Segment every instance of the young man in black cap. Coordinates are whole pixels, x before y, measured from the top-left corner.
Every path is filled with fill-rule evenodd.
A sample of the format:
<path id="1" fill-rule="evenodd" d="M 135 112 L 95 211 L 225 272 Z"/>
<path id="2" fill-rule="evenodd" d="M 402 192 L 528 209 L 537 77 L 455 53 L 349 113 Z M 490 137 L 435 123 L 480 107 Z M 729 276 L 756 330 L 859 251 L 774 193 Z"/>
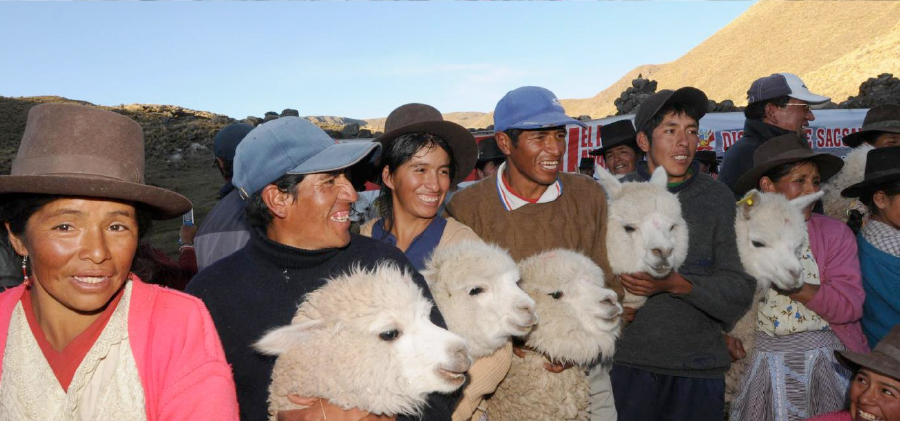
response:
<path id="1" fill-rule="evenodd" d="M 734 228 L 735 208 L 732 193 L 723 185 L 698 171 L 698 166 L 692 160 L 699 142 L 698 132 L 699 120 L 707 111 L 707 96 L 701 91 L 688 87 L 676 91 L 664 90 L 646 99 L 636 114 L 637 144 L 646 154 L 648 160 L 638 164 L 637 172 L 646 181 L 657 167 L 662 166 L 668 174 L 669 190 L 678 194 L 684 217 L 689 227 L 689 250 L 684 264 L 665 279 L 655 279 L 644 273 L 620 275 L 623 287 L 634 294 L 650 297 L 637 312 L 630 311 L 634 318 L 626 327 L 618 344 L 612 376 L 613 394 L 620 420 L 721 420 L 724 413 L 724 376 L 732 360 L 720 332 L 730 329 L 749 307 L 755 287 L 755 280 L 744 272 L 737 251 Z"/>
<path id="2" fill-rule="evenodd" d="M 809 106 L 827 103 L 830 98 L 812 93 L 798 76 L 790 73 L 777 73 L 755 80 L 748 91 L 748 105 L 744 112 L 746 119 L 742 138 L 726 151 L 718 180 L 724 183 L 733 190 L 738 179 L 752 167 L 753 153 L 762 143 L 772 138 L 789 133 L 796 133 L 804 137 L 803 128 L 816 118 Z"/>

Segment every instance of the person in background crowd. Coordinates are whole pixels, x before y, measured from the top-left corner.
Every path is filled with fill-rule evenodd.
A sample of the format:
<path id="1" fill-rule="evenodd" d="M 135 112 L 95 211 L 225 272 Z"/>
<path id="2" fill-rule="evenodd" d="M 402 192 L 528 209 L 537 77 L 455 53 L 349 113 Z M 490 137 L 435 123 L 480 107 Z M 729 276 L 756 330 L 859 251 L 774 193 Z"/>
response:
<path id="1" fill-rule="evenodd" d="M 323 131 L 304 118 L 282 117 L 259 125 L 245 137 L 236 151 L 233 184 L 247 203 L 246 218 L 251 230 L 251 238 L 244 248 L 201 271 L 188 286 L 188 292 L 201 298 L 207 305 L 220 334 L 227 358 L 233 369 L 242 421 L 268 421 L 268 389 L 275 358 L 257 353 L 251 346 L 271 329 L 289 324 L 304 296 L 322 286 L 327 279 L 357 267 L 372 269 L 380 263 L 391 262 L 412 273 L 414 280 L 429 300 L 431 295 L 425 282 L 399 250 L 372 239 L 351 234 L 349 215 L 357 194 L 348 176 L 356 165 L 373 165 L 382 145 L 371 142 L 336 143 Z M 277 414 L 280 420 L 368 420 L 385 419 L 354 409 L 343 410 L 324 400 L 293 396 L 294 401 L 309 408 Z M 450 420 L 456 397 L 432 394 L 422 416 L 428 420 Z M 439 311 L 434 307 L 431 314 L 432 321 L 440 327 L 446 326 Z"/>
<path id="2" fill-rule="evenodd" d="M 494 136 L 492 136 L 481 140 L 478 144 L 478 156 L 475 167 L 476 171 L 476 176 L 478 180 L 483 179 L 495 173 L 499 167 L 506 159 L 506 157 L 497 145 L 497 142 Z"/>
<path id="3" fill-rule="evenodd" d="M 836 351 L 835 354 L 843 365 L 855 373 L 849 388 L 849 409 L 822 415 L 809 419 L 809 421 L 900 421 L 900 326 L 894 326 L 886 336 L 876 344 L 871 353 L 858 353 L 846 351 Z"/>
<path id="4" fill-rule="evenodd" d="M 618 345 L 611 377 L 617 411 L 623 420 L 723 420 L 725 376 L 732 360 L 720 333 L 735 324 L 750 305 L 755 289 L 755 280 L 744 272 L 738 253 L 734 228 L 735 210 L 732 193 L 724 186 L 699 171 L 693 157 L 699 144 L 699 120 L 707 113 L 707 95 L 695 88 L 685 87 L 675 91 L 663 90 L 646 99 L 636 113 L 637 143 L 648 159 L 636 166 L 641 180 L 647 180 L 658 167 L 663 167 L 668 175 L 668 190 L 677 194 L 689 229 L 689 252 L 679 270 L 662 279 L 655 279 L 645 273 L 621 274 L 622 284 L 631 293 L 648 297 L 646 304 L 637 311 L 626 309 L 626 321 L 630 316 L 634 319 L 626 325 Z"/>
<path id="5" fill-rule="evenodd" d="M 595 159 L 590 157 L 582 157 L 580 160 L 578 170 L 580 174 L 585 175 L 589 177 L 594 178 L 594 171 Z"/>
<path id="6" fill-rule="evenodd" d="M 866 221 L 869 215 L 867 206 L 858 200 L 852 200 L 840 197 L 840 193 L 854 184 L 862 182 L 865 175 L 866 159 L 870 150 L 887 147 L 900 146 L 900 105 L 880 105 L 870 109 L 866 114 L 861 130 L 843 137 L 843 143 L 847 146 L 853 148 L 845 157 L 846 164 L 839 174 L 823 189 L 827 192 L 823 198 L 825 214 L 839 220 L 845 221 L 856 234 Z"/>
<path id="7" fill-rule="evenodd" d="M 545 88 L 527 86 L 508 92 L 497 104 L 494 113 L 495 136 L 499 147 L 507 158 L 493 175 L 457 193 L 446 207 L 446 213 L 473 229 L 483 240 L 507 249 L 515 260 L 519 261 L 530 256 L 556 248 L 565 248 L 585 254 L 603 269 L 608 286 L 622 296 L 622 290 L 608 263 L 605 243 L 607 214 L 605 193 L 598 183 L 582 176 L 559 172 L 559 166 L 566 149 L 566 124 L 584 124 L 567 116 L 555 95 Z M 591 372 L 591 420 L 615 420 L 616 416 L 609 380 L 608 368 L 598 364 Z M 557 373 L 566 367 L 547 362 L 547 369 Z"/>
<path id="8" fill-rule="evenodd" d="M 709 175 L 714 179 L 717 179 L 718 175 L 718 162 L 715 151 L 708 150 L 706 151 L 697 151 L 695 155 L 694 160 L 698 162 L 698 168 L 700 172 Z"/>
<path id="9" fill-rule="evenodd" d="M 401 250 L 417 270 L 424 270 L 426 261 L 436 249 L 461 241 L 479 239 L 471 229 L 450 217 L 444 218 L 438 214 L 446 194 L 471 172 L 476 160 L 476 141 L 469 131 L 455 123 L 444 121 L 439 111 L 425 104 L 406 104 L 394 110 L 385 121 L 386 133 L 376 140 L 382 145 L 381 174 L 378 180 L 382 187 L 378 207 L 381 212 L 380 219 L 370 221 L 361 227 L 360 234 L 382 241 Z M 510 368 L 512 349 L 511 345 L 479 360 L 468 370 L 469 380 L 463 392 L 463 397 L 452 415 L 454 420 L 478 420 L 482 414 L 478 408 L 486 394 L 493 393 Z"/>
<path id="10" fill-rule="evenodd" d="M 236 148 L 248 133 L 254 128 L 250 125 L 243 123 L 235 123 L 224 127 L 216 135 L 214 139 L 214 165 L 218 168 L 225 182 L 219 191 L 219 201 L 211 210 L 202 222 L 199 232 L 196 232 L 195 242 L 182 242 L 182 246 L 192 243 L 196 251 L 197 268 L 201 271 L 208 266 L 242 248 L 250 238 L 250 233 L 244 218 L 244 211 L 246 204 L 232 185 L 233 168 Z"/>
<path id="11" fill-rule="evenodd" d="M 382 145 L 381 172 L 379 178 L 381 193 L 377 200 L 380 218 L 368 222 L 360 228 L 360 234 L 377 239 L 400 249 L 417 270 L 423 270 L 427 259 L 437 247 L 468 239 L 479 239 L 471 229 L 452 218 L 443 218 L 437 214 L 448 192 L 467 176 L 474 167 L 476 159 L 476 145 L 474 137 L 467 129 L 455 123 L 444 121 L 439 111 L 429 105 L 413 103 L 398 107 L 388 117 L 385 124 L 386 133 L 376 140 Z"/>
<path id="12" fill-rule="evenodd" d="M 872 150 L 868 154 L 865 171 L 865 178 L 860 182 L 842 191 L 843 196 L 856 197 L 868 207 L 870 217 L 857 236 L 859 255 L 863 286 L 865 290 L 865 302 L 863 306 L 862 327 L 870 346 L 874 346 L 893 326 L 900 324 L 900 260 L 900 145 Z"/>
<path id="13" fill-rule="evenodd" d="M 798 290 L 782 291 L 770 288 L 753 310 L 757 315 L 758 326 L 750 366 L 760 368 L 747 370 L 741 382 L 741 393 L 732 400 L 731 420 L 796 420 L 840 409 L 843 403 L 850 373 L 839 369 L 833 351 L 848 349 L 854 352 L 867 352 L 869 348 L 860 325 L 864 297 L 856 242 L 850 229 L 838 220 L 813 212 L 811 203 L 804 211 L 807 222 L 808 240 L 800 250 L 803 285 Z M 740 178 L 735 186 L 738 191 L 747 191 L 755 187 L 764 192 L 781 194 L 790 199 L 819 192 L 821 182 L 836 174 L 844 164 L 840 158 L 826 153 L 815 154 L 798 134 L 792 133 L 772 138 L 754 152 L 754 166 Z M 735 359 L 747 354 L 738 341 L 727 337 Z"/>
<path id="14" fill-rule="evenodd" d="M 16 286 L 22 282 L 20 266 L 16 264 L 21 261 L 21 257 L 17 255 L 10 245 L 7 233 L 3 230 L 0 234 L 0 291 Z"/>
<path id="15" fill-rule="evenodd" d="M 740 177 L 752 167 L 754 151 L 769 139 L 788 133 L 800 134 L 803 144 L 803 128 L 816 118 L 809 106 L 827 103 L 831 98 L 811 93 L 800 78 L 790 73 L 777 73 L 755 80 L 748 91 L 748 105 L 744 112 L 746 117 L 742 138 L 726 151 L 718 180 L 724 183 L 733 190 L 738 198 L 742 197 L 742 192 L 735 191 L 735 185 Z"/>
<path id="16" fill-rule="evenodd" d="M 633 181 L 638 179 L 636 172 L 636 164 L 643 159 L 643 152 L 637 147 L 635 130 L 631 120 L 625 119 L 608 124 L 600 128 L 602 147 L 591 151 L 590 154 L 603 156 L 606 167 L 611 173 L 624 181 Z"/>
<path id="17" fill-rule="evenodd" d="M 188 199 L 173 192 L 144 184 L 144 141 L 140 125 L 125 116 L 88 106 L 50 103 L 34 106 L 29 113 L 23 138 L 9 176 L 0 176 L 0 217 L 21 260 L 23 283 L 0 294 L 0 349 L 4 355 L 0 376 L 0 420 L 178 420 L 197 419 L 238 420 L 238 410 L 234 383 L 218 336 L 207 310 L 199 300 L 181 293 L 142 282 L 131 270 L 138 242 L 151 226 L 151 220 L 176 217 L 192 208 Z"/>

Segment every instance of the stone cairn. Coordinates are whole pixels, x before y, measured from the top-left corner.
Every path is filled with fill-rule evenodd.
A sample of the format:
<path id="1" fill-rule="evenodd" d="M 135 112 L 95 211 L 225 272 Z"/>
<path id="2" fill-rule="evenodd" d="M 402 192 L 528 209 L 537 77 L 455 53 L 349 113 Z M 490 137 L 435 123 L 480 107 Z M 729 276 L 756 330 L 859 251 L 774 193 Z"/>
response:
<path id="1" fill-rule="evenodd" d="M 638 77 L 632 81 L 632 86 L 628 88 L 613 102 L 617 109 L 616 115 L 620 115 L 634 113 L 639 105 L 647 98 L 655 93 L 657 88 L 657 81 L 645 79 L 640 74 Z"/>
<path id="2" fill-rule="evenodd" d="M 870 108 L 878 105 L 891 104 L 900 104 L 900 80 L 889 73 L 883 73 L 874 78 L 870 78 L 861 84 L 859 88 L 859 92 L 857 96 L 850 97 L 845 101 L 839 104 L 838 107 L 846 109 L 851 108 Z"/>

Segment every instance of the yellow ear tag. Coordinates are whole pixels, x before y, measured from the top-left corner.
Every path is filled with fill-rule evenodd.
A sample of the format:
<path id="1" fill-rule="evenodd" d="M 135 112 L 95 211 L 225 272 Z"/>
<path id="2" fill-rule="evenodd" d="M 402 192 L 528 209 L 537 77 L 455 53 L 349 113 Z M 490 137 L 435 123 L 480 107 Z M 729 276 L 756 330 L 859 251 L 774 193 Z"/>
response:
<path id="1" fill-rule="evenodd" d="M 737 203 L 738 205 L 742 205 L 745 204 L 748 206 L 753 206 L 754 204 L 753 197 L 751 196 L 746 198 L 745 198 L 738 202 Z"/>

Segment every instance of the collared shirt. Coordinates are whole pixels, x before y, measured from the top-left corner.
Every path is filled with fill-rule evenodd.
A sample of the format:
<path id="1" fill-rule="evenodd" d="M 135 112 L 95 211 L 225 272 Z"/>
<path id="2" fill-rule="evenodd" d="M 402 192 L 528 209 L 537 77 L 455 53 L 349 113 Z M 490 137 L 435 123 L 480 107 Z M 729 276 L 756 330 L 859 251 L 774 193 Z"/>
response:
<path id="1" fill-rule="evenodd" d="M 447 220 L 437 215 L 421 234 L 414 238 L 407 249 L 404 253 L 416 270 L 421 271 L 425 269 L 425 263 L 439 243 L 447 223 Z M 396 247 L 397 241 L 396 237 L 390 232 L 384 229 L 384 219 L 378 219 L 372 227 L 372 238 L 379 240 Z"/>
<path id="2" fill-rule="evenodd" d="M 497 181 L 496 185 L 499 198 L 504 207 L 508 211 L 514 210 L 531 203 L 545 203 L 552 202 L 561 196 L 563 191 L 561 183 L 558 178 L 555 182 L 548 187 L 541 197 L 534 201 L 523 198 L 519 196 L 508 187 L 504 176 L 507 163 L 505 162 L 497 169 Z"/>
<path id="3" fill-rule="evenodd" d="M 893 256 L 900 257 L 900 231 L 888 225 L 870 218 L 866 224 L 862 227 L 861 232 L 862 236 L 871 244 L 878 249 Z"/>

